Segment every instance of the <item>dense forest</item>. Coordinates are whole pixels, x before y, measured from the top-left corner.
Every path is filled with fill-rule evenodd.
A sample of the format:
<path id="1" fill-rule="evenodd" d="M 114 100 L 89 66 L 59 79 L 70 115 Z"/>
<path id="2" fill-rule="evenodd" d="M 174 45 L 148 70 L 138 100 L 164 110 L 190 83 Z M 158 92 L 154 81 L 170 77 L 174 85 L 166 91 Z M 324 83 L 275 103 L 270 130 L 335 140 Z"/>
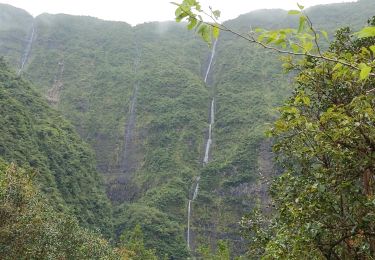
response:
<path id="1" fill-rule="evenodd" d="M 20 9 L 0 3 L 0 116 L 0 226 L 0 258 L 75 259 L 86 258 L 123 259 L 260 259 L 372 259 L 375 250 L 374 159 L 374 105 L 372 67 L 375 42 L 371 36 L 360 40 L 352 34 L 365 26 L 375 26 L 370 18 L 375 15 L 375 1 L 361 0 L 357 2 L 310 7 L 304 11 L 317 30 L 327 30 L 327 39 L 321 43 L 322 52 L 342 60 L 349 60 L 361 66 L 360 71 L 306 56 L 296 62 L 274 51 L 244 40 L 232 33 L 223 31 L 210 47 L 183 24 L 172 22 L 155 22 L 132 26 L 122 22 L 104 21 L 93 17 L 43 14 L 35 17 Z M 226 28 L 245 34 L 249 27 L 275 30 L 298 27 L 299 17 L 282 10 L 258 10 L 224 23 Z M 369 179 L 363 188 L 362 177 Z M 369 63 L 370 71 L 364 76 L 365 70 Z"/>

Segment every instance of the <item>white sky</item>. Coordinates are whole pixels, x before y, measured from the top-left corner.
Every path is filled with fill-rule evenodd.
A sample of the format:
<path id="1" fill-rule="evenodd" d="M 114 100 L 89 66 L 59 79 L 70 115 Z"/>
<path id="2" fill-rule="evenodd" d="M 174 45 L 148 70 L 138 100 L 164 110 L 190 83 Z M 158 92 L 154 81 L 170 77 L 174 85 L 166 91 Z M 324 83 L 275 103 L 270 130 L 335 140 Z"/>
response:
<path id="1" fill-rule="evenodd" d="M 175 5 L 170 4 L 171 1 L 180 2 L 182 0 L 0 0 L 1 3 L 6 3 L 23 9 L 36 16 L 42 13 L 52 13 L 50 14 L 62 13 L 78 15 L 87 15 L 96 17 L 107 20 L 125 21 L 133 25 L 140 23 L 151 21 L 157 21 L 174 20 Z M 221 21 L 234 18 L 241 14 L 246 13 L 252 10 L 267 8 L 271 8 L 296 9 L 296 3 L 302 4 L 306 7 L 319 4 L 347 2 L 353 2 L 356 0 L 200 0 L 203 6 L 207 7 L 208 3 L 215 9 L 222 10 Z"/>

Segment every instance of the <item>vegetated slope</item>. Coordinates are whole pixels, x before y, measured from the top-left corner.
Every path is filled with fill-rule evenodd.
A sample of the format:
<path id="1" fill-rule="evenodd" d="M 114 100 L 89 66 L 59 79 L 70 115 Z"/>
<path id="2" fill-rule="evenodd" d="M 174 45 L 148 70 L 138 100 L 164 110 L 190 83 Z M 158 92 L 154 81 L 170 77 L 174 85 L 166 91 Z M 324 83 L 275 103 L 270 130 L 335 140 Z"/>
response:
<path id="1" fill-rule="evenodd" d="M 188 255 L 184 236 L 186 224 L 187 202 L 190 186 L 201 165 L 201 155 L 203 151 L 204 135 L 208 113 L 205 106 L 208 99 L 207 89 L 203 85 L 200 73 L 202 52 L 206 49 L 198 43 L 194 36 L 185 31 L 181 26 L 173 23 L 151 23 L 137 26 L 135 30 L 141 55 L 140 63 L 137 75 L 138 87 L 136 125 L 136 141 L 140 156 L 138 160 L 140 163 L 132 179 L 132 186 L 137 188 L 134 198 L 118 207 L 115 217 L 118 221 L 118 231 L 131 228 L 138 222 L 143 223 L 145 236 L 145 241 L 148 246 L 157 248 L 161 257 L 165 254 L 180 259 L 185 259 Z"/>
<path id="2" fill-rule="evenodd" d="M 82 226 L 94 229 L 98 228 L 107 235 L 111 235 L 111 211 L 102 186 L 102 179 L 95 168 L 95 163 L 93 154 L 89 147 L 82 141 L 71 125 L 57 112 L 50 108 L 40 95 L 33 90 L 28 82 L 18 76 L 6 66 L 2 58 L 0 64 L 0 109 L 1 113 L 0 124 L 0 157 L 8 162 L 13 162 L 26 169 L 34 169 L 41 190 L 48 198 L 55 209 L 72 214 L 78 219 Z"/>
<path id="3" fill-rule="evenodd" d="M 71 120 L 78 131 L 95 149 L 99 170 L 106 175 L 107 191 L 116 207 L 115 215 L 117 234 L 131 230 L 139 222 L 143 228 L 147 247 L 156 247 L 160 256 L 167 255 L 182 259 L 188 255 L 184 238 L 187 219 L 187 204 L 193 181 L 196 176 L 201 175 L 200 192 L 193 206 L 192 224 L 193 236 L 193 247 L 209 243 L 215 244 L 217 239 L 228 239 L 236 244 L 236 250 L 241 248 L 243 244 L 239 243 L 238 222 L 243 214 L 261 202 L 259 198 L 259 168 L 272 169 L 263 165 L 265 158 L 260 158 L 259 151 L 268 154 L 263 133 L 267 123 L 271 122 L 277 115 L 273 107 L 278 105 L 288 94 L 288 78 L 281 74 L 281 64 L 276 55 L 253 46 L 228 34 L 221 34 L 210 78 L 211 88 L 206 88 L 202 82 L 210 51 L 182 26 L 171 23 L 149 23 L 132 28 L 124 23 L 102 21 L 94 18 L 44 14 L 35 19 L 36 35 L 29 60 L 23 74 L 37 84 L 39 92 L 55 107 Z M 234 28 L 264 27 L 268 28 L 292 26 L 294 19 L 287 16 L 287 12 L 278 10 L 266 10 L 249 13 L 227 23 Z M 211 162 L 203 169 L 204 140 L 208 125 L 210 96 L 214 94 L 216 98 L 214 131 Z M 362 11 L 361 16 L 371 16 L 370 2 L 363 0 L 358 3 L 341 4 L 334 7 L 352 11 L 351 15 L 339 15 L 342 25 L 347 24 L 346 19 L 354 19 Z M 123 168 L 127 128 L 132 121 L 131 170 Z M 315 22 L 326 19 L 318 14 L 330 5 L 308 9 Z M 134 119 L 130 120 L 136 85 L 137 86 Z M 329 30 L 337 25 L 327 25 Z"/>
<path id="4" fill-rule="evenodd" d="M 25 68 L 23 75 L 36 83 L 39 91 L 51 104 L 72 120 L 77 130 L 95 149 L 98 162 L 98 168 L 105 176 L 108 194 L 116 205 L 123 203 L 117 212 L 117 235 L 127 230 L 132 230 L 137 223 L 143 224 L 146 246 L 158 248 L 159 255 L 170 255 L 183 258 L 188 256 L 185 242 L 186 206 L 190 186 L 200 167 L 203 150 L 204 135 L 208 114 L 206 107 L 208 96 L 201 77 L 201 68 L 208 53 L 205 45 L 199 42 L 193 34 L 186 32 L 183 27 L 172 22 L 163 24 L 153 23 L 131 28 L 126 23 L 107 22 L 88 17 L 79 17 L 64 15 L 49 15 L 45 14 L 36 18 L 34 23 L 37 31 L 29 61 Z M 134 163 L 132 167 L 124 166 L 123 156 L 135 86 L 138 88 L 132 134 L 131 156 Z M 152 220 L 145 219 L 142 214 L 147 214 Z"/>
<path id="5" fill-rule="evenodd" d="M 135 46 L 133 34 L 130 26 L 124 23 L 106 22 L 90 17 L 80 17 L 65 15 L 51 15 L 46 14 L 38 16 L 35 20 L 37 36 L 33 44 L 33 49 L 25 73 L 29 79 L 38 84 L 40 93 L 45 96 L 49 102 L 71 120 L 80 134 L 95 150 L 99 170 L 106 173 L 116 167 L 119 161 L 119 154 L 123 145 L 123 134 L 134 81 L 134 74 L 133 67 L 135 55 Z"/>

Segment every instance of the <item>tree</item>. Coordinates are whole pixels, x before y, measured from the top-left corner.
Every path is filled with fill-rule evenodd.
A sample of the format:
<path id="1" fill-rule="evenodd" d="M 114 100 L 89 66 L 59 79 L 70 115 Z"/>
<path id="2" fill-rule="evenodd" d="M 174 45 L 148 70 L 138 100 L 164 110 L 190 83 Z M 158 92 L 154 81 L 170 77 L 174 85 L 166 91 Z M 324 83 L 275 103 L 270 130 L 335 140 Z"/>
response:
<path id="1" fill-rule="evenodd" d="M 97 234 L 89 231 L 79 226 L 78 221 L 73 217 L 56 212 L 41 195 L 39 190 L 33 185 L 32 178 L 35 173 L 20 168 L 13 164 L 7 165 L 0 160 L 0 259 L 90 259 L 94 258 L 111 259 L 118 259 L 119 257 L 106 240 L 102 238 Z"/>
<path id="2" fill-rule="evenodd" d="M 295 79 L 295 89 L 290 99 L 279 109 L 280 116 L 269 133 L 276 141 L 274 148 L 278 162 L 282 167 L 283 173 L 275 179 L 271 190 L 276 209 L 271 222 L 256 211 L 243 219 L 242 223 L 246 234 L 253 244 L 263 249 L 253 250 L 250 255 L 262 255 L 264 259 L 372 259 L 375 255 L 375 182 L 374 178 L 375 164 L 375 108 L 374 89 L 375 79 L 373 71 L 375 64 L 375 18 L 368 22 L 370 24 L 354 35 L 347 27 L 338 31 L 328 50 L 323 51 L 319 43 L 320 38 L 328 38 L 325 32 L 315 30 L 311 21 L 300 5 L 298 10 L 290 11 L 290 15 L 299 15 L 299 29 L 283 29 L 270 31 L 259 29 L 246 35 L 235 32 L 216 21 L 218 12 L 210 9 L 210 13 L 202 11 L 198 2 L 193 0 L 184 0 L 176 10 L 177 21 L 187 18 L 189 29 L 195 28 L 206 42 L 218 37 L 217 29 L 228 31 L 250 42 L 281 53 L 302 58 L 295 60 L 290 57 L 284 57 L 284 69 L 299 73 Z M 201 13 L 210 18 L 212 22 L 203 21 Z"/>
<path id="3" fill-rule="evenodd" d="M 230 253 L 228 243 L 224 242 L 226 241 L 219 240 L 218 243 L 217 247 L 216 252 L 212 252 L 209 246 L 205 247 L 204 246 L 199 248 L 198 251 L 203 259 L 208 260 L 227 260 L 231 259 L 230 257 Z"/>
<path id="4" fill-rule="evenodd" d="M 125 247 L 128 252 L 129 259 L 136 260 L 156 260 L 157 258 L 155 254 L 155 250 L 151 249 L 146 249 L 144 243 L 143 233 L 140 225 L 139 224 L 134 227 L 133 231 L 128 233 L 126 232 L 125 231 L 121 237 L 121 241 Z"/>

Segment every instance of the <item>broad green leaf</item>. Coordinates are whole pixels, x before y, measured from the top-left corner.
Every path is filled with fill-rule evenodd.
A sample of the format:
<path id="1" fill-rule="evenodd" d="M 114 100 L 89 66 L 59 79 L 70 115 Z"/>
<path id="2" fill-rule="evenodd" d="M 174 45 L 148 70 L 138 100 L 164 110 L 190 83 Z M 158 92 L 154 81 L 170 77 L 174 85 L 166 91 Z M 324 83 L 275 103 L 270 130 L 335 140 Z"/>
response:
<path id="1" fill-rule="evenodd" d="M 275 42 L 276 45 L 280 45 L 284 43 L 285 43 L 285 39 L 281 38 L 276 41 Z"/>
<path id="2" fill-rule="evenodd" d="M 297 15 L 301 14 L 301 11 L 297 10 L 291 10 L 287 13 L 290 15 Z"/>
<path id="3" fill-rule="evenodd" d="M 303 30 L 305 26 L 306 18 L 305 16 L 300 16 L 299 23 L 298 33 L 301 33 Z"/>
<path id="4" fill-rule="evenodd" d="M 293 52 L 297 53 L 300 49 L 300 48 L 297 44 L 293 43 L 290 44 L 290 45 L 293 51 Z"/>
<path id="5" fill-rule="evenodd" d="M 190 21 L 187 26 L 188 29 L 191 30 L 195 27 L 197 23 L 197 19 L 195 18 L 191 18 Z"/>
<path id="6" fill-rule="evenodd" d="M 375 45 L 373 45 L 368 48 L 371 50 L 374 54 L 375 52 Z"/>
<path id="7" fill-rule="evenodd" d="M 210 30 L 208 26 L 209 25 L 203 24 L 202 23 L 198 29 L 198 33 L 202 38 L 204 41 L 210 44 L 211 43 L 211 39 Z"/>
<path id="8" fill-rule="evenodd" d="M 178 7 L 175 11 L 175 16 L 178 17 L 182 12 L 182 11 L 181 7 Z"/>
<path id="9" fill-rule="evenodd" d="M 329 41 L 328 34 L 327 32 L 323 30 L 324 31 L 321 31 L 322 34 L 324 38 L 328 41 Z"/>
<path id="10" fill-rule="evenodd" d="M 361 63 L 359 66 L 361 70 L 360 73 L 360 80 L 364 80 L 368 78 L 372 68 L 367 65 L 368 64 Z"/>
<path id="11" fill-rule="evenodd" d="M 217 24 L 215 24 L 212 28 L 212 33 L 214 38 L 217 39 L 219 37 L 220 31 L 220 30 Z"/>
<path id="12" fill-rule="evenodd" d="M 343 65 L 341 63 L 337 63 L 333 68 L 333 71 L 335 71 L 342 68 Z"/>
<path id="13" fill-rule="evenodd" d="M 306 41 L 303 45 L 303 47 L 306 52 L 310 52 L 311 51 L 313 47 L 313 43 L 310 41 Z"/>

